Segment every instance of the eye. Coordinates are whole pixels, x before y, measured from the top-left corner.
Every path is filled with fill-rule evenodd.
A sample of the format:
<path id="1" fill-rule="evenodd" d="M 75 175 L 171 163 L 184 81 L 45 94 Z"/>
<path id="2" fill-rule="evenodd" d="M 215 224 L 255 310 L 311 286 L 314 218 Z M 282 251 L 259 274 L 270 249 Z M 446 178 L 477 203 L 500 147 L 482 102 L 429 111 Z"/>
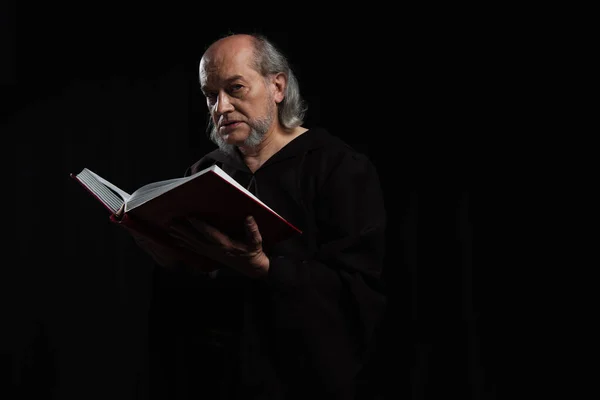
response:
<path id="1" fill-rule="evenodd" d="M 237 93 L 243 89 L 243 85 L 239 84 L 235 84 L 230 87 L 230 92 L 233 93 Z"/>

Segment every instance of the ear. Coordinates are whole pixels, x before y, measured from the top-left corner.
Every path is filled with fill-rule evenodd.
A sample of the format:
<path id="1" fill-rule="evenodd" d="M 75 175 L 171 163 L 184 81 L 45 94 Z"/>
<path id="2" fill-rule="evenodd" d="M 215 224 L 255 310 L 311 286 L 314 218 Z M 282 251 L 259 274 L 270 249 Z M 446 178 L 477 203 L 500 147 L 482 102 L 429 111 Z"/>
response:
<path id="1" fill-rule="evenodd" d="M 282 73 L 278 73 L 272 77 L 273 96 L 277 104 L 278 103 L 282 102 L 285 97 L 285 90 L 287 86 L 287 79 L 286 75 Z"/>

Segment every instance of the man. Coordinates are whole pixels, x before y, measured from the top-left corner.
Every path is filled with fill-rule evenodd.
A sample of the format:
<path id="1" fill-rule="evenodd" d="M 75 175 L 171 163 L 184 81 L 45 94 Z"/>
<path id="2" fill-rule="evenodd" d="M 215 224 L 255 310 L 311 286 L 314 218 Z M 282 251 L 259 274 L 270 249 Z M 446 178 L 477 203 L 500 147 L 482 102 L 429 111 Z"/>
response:
<path id="1" fill-rule="evenodd" d="M 190 391 L 195 386 L 199 396 L 211 392 L 210 398 L 237 399 L 356 399 L 364 380 L 364 369 L 373 350 L 374 332 L 384 312 L 385 300 L 380 279 L 384 259 L 386 215 L 377 171 L 368 159 L 322 128 L 302 126 L 306 110 L 296 78 L 286 59 L 271 42 L 259 35 L 232 34 L 216 41 L 206 50 L 199 63 L 199 79 L 210 113 L 210 137 L 218 147 L 190 167 L 187 176 L 215 163 L 272 208 L 302 230 L 303 234 L 265 248 L 262 243 L 259 227 L 251 217 L 246 222 L 247 240 L 233 240 L 200 220 L 174 228 L 173 234 L 193 250 L 205 256 L 208 264 L 158 270 L 151 339 L 160 351 L 164 372 L 152 375 L 153 383 L 163 381 L 157 395 L 176 399 L 177 387 Z M 177 264 L 173 258 L 146 244 L 142 246 L 164 266 Z M 165 356 L 166 344 L 182 348 Z M 193 274 L 193 270 L 214 272 Z M 168 288 L 173 296 L 163 295 Z"/>

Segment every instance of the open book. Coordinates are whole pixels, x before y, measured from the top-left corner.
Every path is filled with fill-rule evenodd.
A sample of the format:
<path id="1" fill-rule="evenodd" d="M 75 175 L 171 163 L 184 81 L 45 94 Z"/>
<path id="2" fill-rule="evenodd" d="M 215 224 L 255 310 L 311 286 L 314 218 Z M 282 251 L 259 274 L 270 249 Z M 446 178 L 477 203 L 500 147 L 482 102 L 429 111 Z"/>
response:
<path id="1" fill-rule="evenodd" d="M 85 167 L 80 173 L 70 175 L 75 179 L 105 206 L 110 213 L 111 221 L 125 226 L 156 240 L 173 241 L 172 237 L 166 234 L 166 230 L 173 222 L 187 218 L 196 218 L 214 226 L 234 238 L 244 234 L 244 218 L 250 215 L 254 217 L 259 228 L 265 247 L 301 233 L 299 229 L 268 206 L 236 181 L 215 164 L 190 176 L 154 182 L 144 185 L 130 194 Z M 123 214 L 116 215 L 123 205 Z"/>

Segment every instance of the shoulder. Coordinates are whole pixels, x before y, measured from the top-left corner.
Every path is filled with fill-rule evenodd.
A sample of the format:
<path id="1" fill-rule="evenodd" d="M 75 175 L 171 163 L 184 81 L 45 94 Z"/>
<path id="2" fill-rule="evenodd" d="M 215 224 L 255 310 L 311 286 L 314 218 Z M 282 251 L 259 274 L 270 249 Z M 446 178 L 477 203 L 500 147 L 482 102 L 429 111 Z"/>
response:
<path id="1" fill-rule="evenodd" d="M 351 145 L 341 137 L 331 133 L 327 130 L 322 128 L 318 128 L 310 131 L 310 144 L 309 149 L 305 155 L 307 164 L 320 181 L 332 179 L 353 180 L 360 176 L 366 177 L 370 176 L 377 175 L 375 167 L 369 156 L 365 153 L 360 151 Z"/>
<path id="2" fill-rule="evenodd" d="M 315 128 L 310 130 L 311 134 L 311 143 L 312 141 L 311 152 L 317 157 L 335 164 L 345 161 L 351 163 L 355 163 L 359 164 L 364 163 L 370 164 L 370 158 L 364 153 L 354 147 L 340 136 L 332 133 L 328 130 L 323 128 Z"/>

